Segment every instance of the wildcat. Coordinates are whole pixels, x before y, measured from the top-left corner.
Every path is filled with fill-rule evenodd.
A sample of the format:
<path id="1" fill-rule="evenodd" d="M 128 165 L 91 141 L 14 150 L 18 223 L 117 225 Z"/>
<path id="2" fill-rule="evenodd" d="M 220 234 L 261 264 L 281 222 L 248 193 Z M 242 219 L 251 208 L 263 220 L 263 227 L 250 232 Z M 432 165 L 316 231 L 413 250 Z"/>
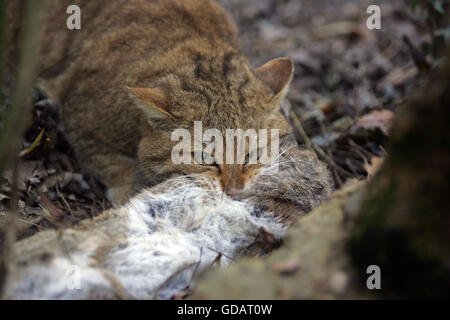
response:
<path id="1" fill-rule="evenodd" d="M 280 104 L 286 93 L 293 74 L 293 61 L 289 58 L 274 59 L 255 69 L 243 54 L 237 36 L 237 28 L 223 9 L 211 0 L 111 0 L 107 1 L 67 0 L 50 0 L 43 26 L 45 30 L 40 52 L 37 85 L 49 97 L 62 106 L 63 123 L 68 137 L 83 165 L 97 175 L 108 188 L 110 197 L 116 205 L 123 203 L 143 186 L 154 185 L 173 176 L 199 174 L 216 179 L 223 190 L 230 194 L 243 189 L 259 174 L 262 165 L 222 164 L 201 165 L 195 164 L 173 165 L 170 155 L 175 143 L 171 141 L 171 132 L 178 127 L 192 130 L 194 121 L 202 121 L 204 129 L 215 128 L 225 134 L 225 129 L 279 129 L 281 140 L 292 132 L 280 111 Z M 6 52 L 10 65 L 14 65 L 14 57 L 18 56 L 17 40 L 25 1 L 8 1 L 8 45 Z M 81 30 L 68 30 L 66 26 L 66 10 L 69 5 L 78 5 L 81 10 Z"/>
<path id="2" fill-rule="evenodd" d="M 7 299 L 168 299 L 192 288 L 194 281 L 202 272 L 216 263 L 225 266 L 240 256 L 257 254 L 262 246 L 257 246 L 257 239 L 261 229 L 276 240 L 281 238 L 287 225 L 292 224 L 298 216 L 308 212 L 329 196 L 331 190 L 330 177 L 327 168 L 309 152 L 298 148 L 295 144 L 282 146 L 279 162 L 279 175 L 260 175 L 251 181 L 248 189 L 240 191 L 239 200 L 224 195 L 218 180 L 203 175 L 175 177 L 144 191 L 123 206 L 106 211 L 93 219 L 85 220 L 79 225 L 67 229 L 44 231 L 16 243 L 13 248 L 13 254 L 9 260 L 9 272 L 4 294 Z M 270 164 L 263 167 L 263 171 L 274 170 Z"/>

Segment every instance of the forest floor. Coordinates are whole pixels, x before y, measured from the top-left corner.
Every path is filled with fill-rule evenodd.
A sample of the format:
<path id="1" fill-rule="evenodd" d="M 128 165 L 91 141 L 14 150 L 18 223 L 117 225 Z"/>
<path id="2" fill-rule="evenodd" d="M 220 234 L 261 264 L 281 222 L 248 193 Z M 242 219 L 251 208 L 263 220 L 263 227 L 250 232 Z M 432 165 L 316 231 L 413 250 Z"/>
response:
<path id="1" fill-rule="evenodd" d="M 422 71 L 412 58 L 430 38 L 420 13 L 412 13 L 410 7 L 401 1 L 345 0 L 219 0 L 238 24 L 244 51 L 256 67 L 271 59 L 283 56 L 291 56 L 295 63 L 295 74 L 288 96 L 291 106 L 288 116 L 295 129 L 299 143 L 315 150 L 323 160 L 327 162 L 334 176 L 337 189 L 349 179 L 364 179 L 382 159 L 385 153 L 383 147 L 389 139 L 389 130 L 396 108 L 419 84 Z M 111 206 L 105 196 L 103 187 L 95 178 L 83 171 L 65 138 L 60 118 L 60 109 L 38 93 L 34 97 L 35 112 L 23 142 L 18 178 L 20 220 L 18 224 L 19 239 L 38 231 L 73 224 L 87 217 L 91 217 Z M 12 174 L 7 172 L 0 182 L 0 225 L 7 213 L 12 191 Z M 381 8 L 381 30 L 370 30 L 366 27 L 367 7 L 371 4 L 378 4 Z"/>

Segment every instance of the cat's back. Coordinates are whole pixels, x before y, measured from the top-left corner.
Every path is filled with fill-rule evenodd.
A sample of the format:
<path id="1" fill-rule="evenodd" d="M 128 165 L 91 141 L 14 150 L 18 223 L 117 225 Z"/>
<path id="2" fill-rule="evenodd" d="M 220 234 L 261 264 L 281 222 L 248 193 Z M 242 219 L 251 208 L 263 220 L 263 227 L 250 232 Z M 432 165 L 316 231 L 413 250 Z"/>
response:
<path id="1" fill-rule="evenodd" d="M 115 77 L 120 70 L 120 66 L 126 66 L 145 58 L 163 56 L 170 50 L 185 42 L 211 38 L 215 41 L 236 42 L 236 30 L 233 23 L 219 5 L 210 0 L 110 0 L 106 2 L 102 1 L 75 0 L 51 0 L 49 7 L 43 45 L 44 51 L 42 57 L 43 64 L 42 69 L 50 69 L 62 59 L 73 58 L 82 55 L 92 69 L 100 69 L 105 66 L 114 67 Z M 66 11 L 69 6 L 74 4 L 80 6 L 81 18 L 81 30 L 68 30 L 66 24 L 67 15 Z M 55 54 L 48 54 L 52 51 L 62 51 Z"/>
<path id="2" fill-rule="evenodd" d="M 220 6 L 211 0 L 118 0 L 100 1 L 78 0 L 49 0 L 43 24 L 44 29 L 38 68 L 38 86 L 46 95 L 63 106 L 63 121 L 70 140 L 77 150 L 83 152 L 87 135 L 94 135 L 96 139 L 128 155 L 135 154 L 139 139 L 140 111 L 133 107 L 126 87 L 153 87 L 160 77 L 179 71 L 186 65 L 191 64 L 198 52 L 202 55 L 207 55 L 211 47 L 211 43 L 237 47 L 238 43 L 236 27 Z M 21 0 L 9 1 L 8 15 L 10 19 L 8 29 L 9 43 L 16 43 L 23 15 L 25 1 Z M 69 30 L 66 23 L 71 14 L 67 9 L 76 4 L 80 9 L 81 29 Z M 17 45 L 10 45 L 7 54 L 12 59 L 18 55 Z"/>
<path id="3" fill-rule="evenodd" d="M 145 65 L 146 73 L 142 77 L 148 78 L 151 66 L 157 67 L 159 63 L 164 64 L 164 55 L 186 42 L 197 43 L 200 48 L 203 42 L 208 40 L 221 41 L 237 46 L 236 28 L 228 16 L 219 5 L 211 0 L 118 0 L 100 1 L 78 0 L 50 0 L 45 14 L 43 39 L 39 62 L 39 78 L 46 80 L 59 79 L 47 87 L 55 87 L 61 80 L 63 74 L 69 72 L 88 78 L 93 74 L 98 78 L 102 77 L 109 86 L 131 79 L 136 80 L 133 66 L 144 60 L 153 59 L 151 64 Z M 9 1 L 8 13 L 10 17 L 8 32 L 10 43 L 16 43 L 23 15 L 25 0 Z M 80 9 L 80 29 L 69 30 L 66 23 L 73 10 L 69 14 L 66 9 L 76 4 Z M 10 45 L 8 57 L 17 57 L 17 45 Z M 53 91 L 63 91 L 63 87 Z"/>

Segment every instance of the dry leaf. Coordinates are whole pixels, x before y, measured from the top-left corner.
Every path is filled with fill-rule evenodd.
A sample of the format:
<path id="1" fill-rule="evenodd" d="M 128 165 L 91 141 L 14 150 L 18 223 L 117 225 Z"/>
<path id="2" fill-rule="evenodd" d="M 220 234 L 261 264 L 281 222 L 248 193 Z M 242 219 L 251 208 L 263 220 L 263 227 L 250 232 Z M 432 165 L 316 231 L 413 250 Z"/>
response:
<path id="1" fill-rule="evenodd" d="M 258 231 L 258 233 L 255 239 L 255 243 L 266 253 L 269 253 L 274 249 L 276 241 L 275 240 L 275 236 L 271 233 L 267 231 L 264 227 L 260 227 Z"/>
<path id="2" fill-rule="evenodd" d="M 5 200 L 3 199 L 8 199 L 10 198 L 6 195 L 2 193 L 0 193 L 0 201 Z"/>
<path id="3" fill-rule="evenodd" d="M 384 160 L 384 158 L 376 157 L 372 157 L 371 160 L 371 164 L 366 163 L 364 167 L 367 172 L 368 176 L 368 179 L 372 178 L 378 171 L 382 164 Z"/>
<path id="4" fill-rule="evenodd" d="M 291 260 L 279 263 L 278 263 L 271 266 L 271 270 L 272 270 L 283 275 L 288 275 L 292 274 L 296 272 L 300 269 L 300 263 L 296 260 Z"/>
<path id="5" fill-rule="evenodd" d="M 54 205 L 51 201 L 45 194 L 41 193 L 40 196 L 43 207 L 47 210 L 50 215 L 52 220 L 54 220 L 50 222 L 54 222 L 56 220 L 60 219 L 63 215 L 62 211 Z"/>
<path id="6" fill-rule="evenodd" d="M 417 68 L 413 65 L 410 66 L 406 67 L 407 68 L 403 67 L 396 68 L 389 73 L 385 80 L 395 86 L 399 86 L 405 84 L 405 83 L 410 81 L 416 77 L 417 77 L 418 73 L 418 72 Z"/>
<path id="7" fill-rule="evenodd" d="M 43 193 L 48 192 L 48 190 L 52 188 L 57 184 L 61 183 L 63 187 L 64 186 L 67 185 L 73 178 L 74 175 L 70 172 L 62 172 L 62 173 L 55 175 L 51 176 L 44 181 L 39 187 L 39 192 Z"/>
<path id="8" fill-rule="evenodd" d="M 341 21 L 318 27 L 310 34 L 314 40 L 320 40 L 326 38 L 337 36 L 348 35 L 361 35 L 361 27 L 358 23 L 351 21 Z"/>
<path id="9" fill-rule="evenodd" d="M 30 178 L 34 177 L 33 173 L 37 165 L 38 164 L 34 161 L 21 161 L 18 163 L 17 172 L 17 188 L 22 191 L 26 190 Z M 11 169 L 8 170 L 3 173 L 4 178 L 8 181 L 9 186 L 13 186 L 13 177 L 12 179 L 13 173 Z"/>
<path id="10" fill-rule="evenodd" d="M 357 119 L 355 123 L 352 128 L 352 131 L 357 131 L 360 129 L 364 129 L 369 130 L 378 129 L 382 131 L 387 136 L 394 117 L 394 112 L 385 109 L 380 111 L 376 110 L 369 113 Z"/>

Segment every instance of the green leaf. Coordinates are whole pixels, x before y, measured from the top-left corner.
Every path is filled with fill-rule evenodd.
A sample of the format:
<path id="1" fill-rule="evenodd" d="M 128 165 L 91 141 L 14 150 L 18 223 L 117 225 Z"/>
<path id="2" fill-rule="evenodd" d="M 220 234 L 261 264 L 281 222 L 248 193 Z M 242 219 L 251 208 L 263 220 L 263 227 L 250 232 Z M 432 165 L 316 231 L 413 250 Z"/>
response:
<path id="1" fill-rule="evenodd" d="M 445 0 L 432 0 L 432 4 L 434 9 L 440 13 L 443 14 L 445 13 L 445 11 L 443 7 L 446 2 L 447 4 L 447 1 Z"/>
<path id="2" fill-rule="evenodd" d="M 421 43 L 421 48 L 423 53 L 426 55 L 430 52 L 430 42 L 426 41 L 425 41 Z"/>
<path id="3" fill-rule="evenodd" d="M 434 33 L 434 36 L 437 37 L 443 37 L 447 43 L 450 39 L 450 26 L 448 26 L 448 27 L 436 30 Z"/>
<path id="4" fill-rule="evenodd" d="M 3 201 L 5 199 L 10 199 L 7 195 L 0 193 L 0 201 Z"/>
<path id="5" fill-rule="evenodd" d="M 414 12 L 419 2 L 423 2 L 420 0 L 413 0 L 412 3 L 411 7 L 412 7 L 413 12 Z"/>

